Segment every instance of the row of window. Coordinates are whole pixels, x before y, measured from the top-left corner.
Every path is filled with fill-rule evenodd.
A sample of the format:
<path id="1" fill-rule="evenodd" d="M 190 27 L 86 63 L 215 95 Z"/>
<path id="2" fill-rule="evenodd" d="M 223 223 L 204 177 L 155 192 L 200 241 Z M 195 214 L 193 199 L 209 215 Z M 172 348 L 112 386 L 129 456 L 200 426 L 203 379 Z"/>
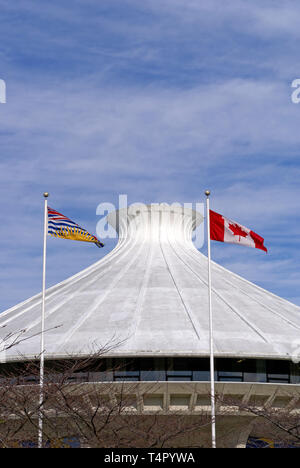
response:
<path id="1" fill-rule="evenodd" d="M 210 366 L 209 359 L 193 358 L 155 358 L 153 359 L 126 359 L 122 360 L 116 359 L 111 362 L 111 368 L 114 369 L 113 374 L 114 381 L 123 380 L 152 380 L 156 381 L 160 380 L 175 381 L 210 381 Z M 300 371 L 299 367 L 289 361 L 285 361 L 245 359 L 215 359 L 215 381 L 248 382 L 285 383 L 300 383 Z"/>
<path id="2" fill-rule="evenodd" d="M 201 358 L 139 358 L 133 359 L 130 358 L 126 359 L 110 359 L 104 360 L 100 369 L 96 372 L 90 371 L 88 376 L 83 372 L 73 378 L 92 381 L 101 381 L 105 380 L 112 381 L 210 381 L 210 364 L 209 359 Z M 287 361 L 244 359 L 220 359 L 215 359 L 215 381 L 224 382 L 251 382 L 274 383 L 300 383 L 300 371 L 299 367 L 291 362 Z"/>
<path id="3" fill-rule="evenodd" d="M 102 359 L 89 364 L 79 372 L 74 373 L 69 380 L 74 381 L 176 381 L 210 381 L 210 363 L 208 358 L 178 358 L 126 358 Z M 251 382 L 274 383 L 287 383 L 300 384 L 300 370 L 299 366 L 289 361 L 277 360 L 241 359 L 215 358 L 215 381 L 224 382 Z M 45 368 L 58 374 L 63 367 L 62 363 L 48 361 Z M 23 364 L 14 365 L 14 370 L 10 369 L 10 375 L 18 373 L 17 368 Z M 28 382 L 34 382 L 36 378 L 28 376 Z M 3 364 L 0 368 L 1 375 L 1 368 L 4 369 Z"/>

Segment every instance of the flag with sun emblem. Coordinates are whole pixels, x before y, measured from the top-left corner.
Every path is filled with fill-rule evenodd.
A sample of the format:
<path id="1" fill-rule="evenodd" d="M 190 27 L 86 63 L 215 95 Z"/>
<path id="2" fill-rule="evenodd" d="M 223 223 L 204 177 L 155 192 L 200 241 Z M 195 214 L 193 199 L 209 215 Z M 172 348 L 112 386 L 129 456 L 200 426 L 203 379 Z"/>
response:
<path id="1" fill-rule="evenodd" d="M 48 207 L 48 234 L 55 237 L 67 239 L 94 243 L 98 248 L 104 247 L 104 245 L 96 236 L 92 235 L 87 231 L 71 220 L 65 216 L 58 212 Z"/>

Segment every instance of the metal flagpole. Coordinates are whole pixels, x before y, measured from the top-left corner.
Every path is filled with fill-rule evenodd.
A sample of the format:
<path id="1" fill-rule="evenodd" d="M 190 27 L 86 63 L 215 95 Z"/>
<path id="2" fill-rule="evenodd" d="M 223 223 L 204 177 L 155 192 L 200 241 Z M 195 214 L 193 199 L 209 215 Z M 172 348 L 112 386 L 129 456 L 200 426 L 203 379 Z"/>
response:
<path id="1" fill-rule="evenodd" d="M 205 190 L 206 200 L 207 231 L 208 249 L 208 292 L 209 314 L 210 340 L 210 371 L 211 393 L 211 426 L 212 444 L 212 448 L 216 448 L 216 428 L 215 405 L 215 391 L 214 368 L 214 357 L 213 334 L 213 327 L 212 306 L 211 283 L 211 260 L 210 237 L 210 211 L 209 202 L 210 190 Z"/>
<path id="2" fill-rule="evenodd" d="M 47 199 L 50 193 L 44 192 L 44 232 L 43 255 L 43 269 L 42 292 L 42 305 L 41 328 L 41 333 L 40 356 L 40 385 L 39 407 L 38 430 L 38 448 L 42 448 L 43 438 L 43 410 L 44 388 L 44 341 L 45 319 L 45 297 L 46 275 L 46 252 L 47 242 L 48 220 L 48 214 Z"/>

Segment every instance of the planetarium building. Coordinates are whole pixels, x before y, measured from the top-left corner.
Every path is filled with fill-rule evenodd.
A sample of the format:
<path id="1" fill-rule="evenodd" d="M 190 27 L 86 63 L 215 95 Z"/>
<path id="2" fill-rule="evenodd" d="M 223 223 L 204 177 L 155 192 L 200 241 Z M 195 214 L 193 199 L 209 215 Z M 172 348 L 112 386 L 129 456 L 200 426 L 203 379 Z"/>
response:
<path id="1" fill-rule="evenodd" d="M 118 233 L 119 241 L 115 249 L 95 264 L 48 290 L 46 294 L 45 362 L 84 358 L 97 349 L 106 349 L 102 357 L 102 371 L 81 373 L 79 378 L 91 382 L 99 382 L 99 391 L 105 393 L 105 387 L 110 381 L 110 393 L 118 394 L 120 385 L 127 387 L 131 397 L 129 410 L 136 416 L 146 417 L 154 413 L 167 416 L 179 412 L 191 419 L 210 411 L 209 324 L 208 301 L 207 258 L 196 249 L 192 240 L 193 231 L 204 222 L 202 215 L 196 211 L 161 204 L 157 205 L 135 205 L 108 215 L 108 221 Z M 287 408 L 292 404 L 296 412 L 298 399 L 300 411 L 300 372 L 296 357 L 300 341 L 300 308 L 229 271 L 216 263 L 212 263 L 212 298 L 216 393 L 235 401 L 240 401 L 260 407 Z M 37 359 L 40 353 L 41 295 L 37 295 L 1 314 L 0 327 L 2 338 L 23 329 L 27 338 L 4 352 L 1 359 L 5 364 Z M 232 410 L 223 415 L 217 423 L 217 441 L 219 446 L 234 447 L 245 447 L 249 439 L 267 437 L 254 424 L 255 416 Z M 199 446 L 208 444 L 209 435 L 199 433 Z M 222 413 L 222 398 L 217 404 L 217 413 Z"/>

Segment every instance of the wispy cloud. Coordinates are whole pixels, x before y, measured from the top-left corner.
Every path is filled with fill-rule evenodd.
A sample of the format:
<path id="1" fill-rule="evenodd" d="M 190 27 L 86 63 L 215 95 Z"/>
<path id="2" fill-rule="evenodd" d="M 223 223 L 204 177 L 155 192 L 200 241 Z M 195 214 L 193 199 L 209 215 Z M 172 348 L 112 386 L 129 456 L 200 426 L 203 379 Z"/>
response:
<path id="1" fill-rule="evenodd" d="M 0 0 L 1 16 L 0 40 L 3 47 L 0 56 L 0 77 L 7 81 L 7 104 L 0 106 L 0 174 L 1 240 L 1 310 L 40 290 L 42 223 L 42 192 L 47 189 L 51 193 L 50 204 L 94 232 L 97 220 L 95 213 L 97 204 L 102 201 L 116 202 L 118 193 L 127 193 L 130 201 L 199 201 L 205 187 L 211 187 L 213 208 L 252 228 L 266 237 L 270 252 L 264 259 L 255 252 L 215 247 L 216 259 L 240 274 L 299 304 L 299 213 L 300 203 L 299 126 L 300 106 L 292 104 L 290 82 L 300 74 L 295 56 L 299 32 L 295 22 L 300 6 L 293 2 L 241 1 L 224 2 L 220 10 L 216 1 L 181 0 L 111 1 L 77 0 L 71 3 L 54 1 L 41 8 L 36 1 L 14 2 Z M 57 242 L 50 245 L 49 284 L 53 284 L 99 258 L 99 252 L 92 248 L 81 250 L 77 243 Z"/>

